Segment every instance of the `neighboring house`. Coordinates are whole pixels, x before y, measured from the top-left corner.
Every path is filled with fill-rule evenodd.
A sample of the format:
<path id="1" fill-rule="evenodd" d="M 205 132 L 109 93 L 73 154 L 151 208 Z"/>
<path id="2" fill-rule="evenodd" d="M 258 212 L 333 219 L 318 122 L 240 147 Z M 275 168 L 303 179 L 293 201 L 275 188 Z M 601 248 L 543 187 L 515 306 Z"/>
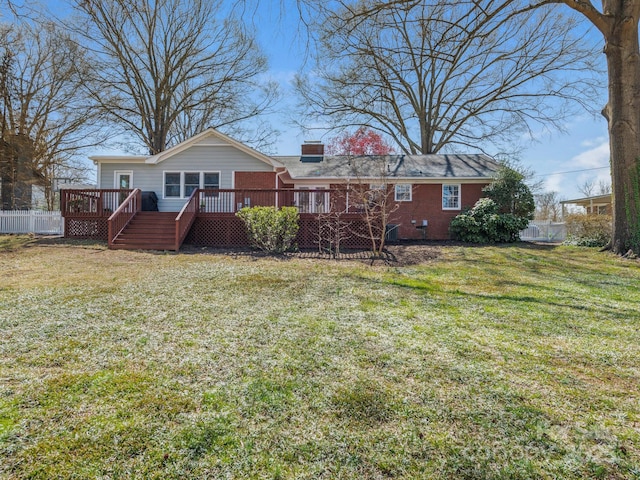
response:
<path id="1" fill-rule="evenodd" d="M 566 205 L 575 205 L 584 208 L 587 214 L 612 214 L 612 194 L 607 194 L 603 195 L 594 196 L 562 201 L 560 202 L 563 208 L 563 214 L 564 214 Z"/>
<path id="2" fill-rule="evenodd" d="M 63 213 L 68 220 L 67 235 L 106 237 L 107 220 L 133 188 L 156 193 L 159 213 L 155 221 L 163 217 L 175 223 L 181 209 L 192 214 L 189 226 L 179 227 L 189 230 L 187 241 L 218 246 L 229 246 L 243 244 L 235 236 L 241 235 L 234 213 L 243 206 L 272 204 L 280 206 L 295 205 L 308 220 L 300 229 L 313 228 L 310 219 L 329 210 L 329 194 L 346 190 L 347 186 L 359 185 L 374 189 L 383 184 L 388 185 L 398 206 L 389 220 L 398 239 L 447 239 L 450 220 L 465 207 L 473 205 L 481 196 L 482 188 L 489 184 L 500 165 L 486 155 L 394 155 L 379 157 L 324 156 L 324 146 L 316 142 L 305 143 L 297 156 L 267 156 L 211 128 L 176 146 L 154 156 L 95 156 L 90 158 L 96 163 L 98 172 L 98 190 L 65 194 Z M 129 213 L 124 226 L 111 226 L 110 243 L 121 231 L 126 235 L 126 225 L 144 214 Z M 299 239 L 299 246 L 311 246 L 312 233 L 308 232 Z M 346 199 L 346 205 L 355 222 L 358 217 L 358 211 Z M 227 222 L 226 240 L 221 239 L 223 222 Z M 191 200 L 194 205 L 184 207 L 195 190 L 198 197 Z"/>

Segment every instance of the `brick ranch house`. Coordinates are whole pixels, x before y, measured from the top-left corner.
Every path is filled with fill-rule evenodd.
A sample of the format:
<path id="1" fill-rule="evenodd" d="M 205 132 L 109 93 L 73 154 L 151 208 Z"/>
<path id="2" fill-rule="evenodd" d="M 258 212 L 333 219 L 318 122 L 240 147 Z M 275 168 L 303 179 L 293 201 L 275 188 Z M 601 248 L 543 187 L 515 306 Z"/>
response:
<path id="1" fill-rule="evenodd" d="M 489 184 L 500 165 L 486 155 L 392 155 L 381 157 L 324 156 L 324 146 L 316 142 L 305 143 L 299 156 L 267 156 L 213 129 L 209 129 L 175 146 L 154 156 L 91 156 L 97 167 L 97 189 L 61 191 L 61 211 L 65 217 L 65 237 L 105 239 L 114 248 L 178 250 L 183 242 L 204 246 L 227 247 L 248 245 L 243 224 L 234 214 L 243 207 L 261 205 L 296 206 L 300 213 L 300 230 L 297 241 L 301 248 L 318 247 L 318 217 L 332 208 L 340 208 L 355 226 L 363 223 L 361 210 L 349 199 L 348 189 L 354 187 L 375 189 L 386 183 L 391 200 L 398 205 L 390 218 L 390 236 L 394 239 L 448 239 L 450 222 L 465 206 L 472 206 L 481 196 L 482 188 Z M 368 247 L 368 240 L 354 236 L 343 243 L 347 247 Z"/>

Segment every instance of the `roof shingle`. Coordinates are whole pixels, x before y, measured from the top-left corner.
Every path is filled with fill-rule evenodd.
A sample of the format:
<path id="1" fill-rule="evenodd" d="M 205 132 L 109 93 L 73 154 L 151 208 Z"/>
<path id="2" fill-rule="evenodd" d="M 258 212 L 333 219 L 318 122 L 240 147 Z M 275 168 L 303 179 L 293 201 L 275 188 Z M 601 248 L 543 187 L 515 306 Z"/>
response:
<path id="1" fill-rule="evenodd" d="M 371 178 L 378 178 L 382 176 L 394 178 L 455 179 L 460 178 L 491 179 L 500 168 L 500 164 L 485 154 L 430 154 L 423 155 L 354 156 L 325 156 L 322 162 L 314 163 L 302 162 L 300 156 L 277 156 L 273 158 L 287 169 L 293 179 L 314 178 L 312 179 L 326 178 L 331 179 L 352 177 Z"/>

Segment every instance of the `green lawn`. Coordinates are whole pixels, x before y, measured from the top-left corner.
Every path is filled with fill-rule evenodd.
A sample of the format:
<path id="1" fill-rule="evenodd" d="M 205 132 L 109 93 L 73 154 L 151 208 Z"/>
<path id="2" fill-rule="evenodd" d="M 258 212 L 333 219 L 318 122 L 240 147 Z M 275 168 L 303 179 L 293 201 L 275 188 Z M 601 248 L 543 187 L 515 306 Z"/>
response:
<path id="1" fill-rule="evenodd" d="M 587 248 L 518 246 L 477 248 L 442 247 L 438 258 L 413 266 L 370 266 L 365 263 L 298 258 L 272 259 L 248 255 L 168 254 L 110 251 L 98 244 L 46 244 L 0 241 L 0 478 L 466 478 L 473 479 L 640 478 L 640 264 Z"/>

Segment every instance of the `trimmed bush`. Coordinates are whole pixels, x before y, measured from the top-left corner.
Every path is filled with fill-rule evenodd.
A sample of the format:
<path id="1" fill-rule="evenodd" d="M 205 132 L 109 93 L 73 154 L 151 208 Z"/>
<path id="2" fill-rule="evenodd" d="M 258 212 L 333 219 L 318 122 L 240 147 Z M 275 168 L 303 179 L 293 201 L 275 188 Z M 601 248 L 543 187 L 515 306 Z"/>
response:
<path id="1" fill-rule="evenodd" d="M 299 214 L 297 208 L 293 207 L 282 207 L 280 210 L 275 207 L 263 206 L 256 207 L 245 207 L 235 214 L 245 223 L 250 244 L 255 248 L 259 249 L 268 253 L 282 253 L 291 249 L 299 228 Z"/>
<path id="2" fill-rule="evenodd" d="M 500 213 L 496 202 L 488 198 L 482 198 L 470 209 L 455 217 L 452 221 L 450 227 L 450 232 L 453 238 L 461 241 L 475 243 L 493 243 L 514 242 L 519 240 L 519 232 L 528 226 L 529 219 L 509 213 Z"/>
<path id="3" fill-rule="evenodd" d="M 606 245 L 610 242 L 612 234 L 612 217 L 609 215 L 587 214 L 570 214 L 565 219 L 567 230 L 567 239 L 564 243 L 581 246 L 596 247 L 601 247 Z"/>

